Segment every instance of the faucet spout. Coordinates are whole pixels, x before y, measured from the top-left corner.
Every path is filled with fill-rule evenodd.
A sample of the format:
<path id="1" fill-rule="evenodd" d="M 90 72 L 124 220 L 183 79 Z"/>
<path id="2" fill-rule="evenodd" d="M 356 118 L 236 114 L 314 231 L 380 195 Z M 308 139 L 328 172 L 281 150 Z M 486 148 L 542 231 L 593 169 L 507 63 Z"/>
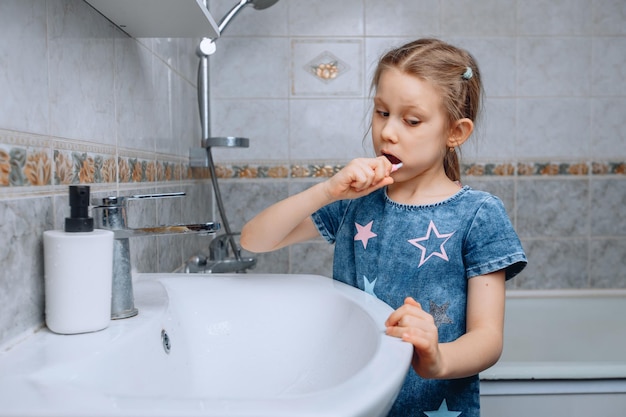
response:
<path id="1" fill-rule="evenodd" d="M 134 305 L 134 295 L 132 283 L 131 264 L 129 237 L 180 234 L 211 234 L 217 232 L 220 227 L 219 223 L 207 222 L 209 223 L 135 228 L 127 228 L 126 201 L 136 199 L 148 199 L 174 197 L 182 197 L 186 193 L 167 193 L 165 194 L 155 194 L 137 195 L 129 197 L 118 197 L 112 196 L 102 199 L 102 204 L 93 207 L 93 215 L 97 228 L 112 230 L 114 234 L 111 316 L 112 319 L 120 319 L 132 317 L 138 314 L 138 310 Z"/>
<path id="2" fill-rule="evenodd" d="M 181 224 L 161 226 L 138 228 L 131 228 L 114 230 L 114 238 L 119 239 L 133 237 L 181 234 L 204 234 L 208 235 L 214 233 L 221 228 L 218 223 L 208 222 L 207 223 L 197 224 Z"/>

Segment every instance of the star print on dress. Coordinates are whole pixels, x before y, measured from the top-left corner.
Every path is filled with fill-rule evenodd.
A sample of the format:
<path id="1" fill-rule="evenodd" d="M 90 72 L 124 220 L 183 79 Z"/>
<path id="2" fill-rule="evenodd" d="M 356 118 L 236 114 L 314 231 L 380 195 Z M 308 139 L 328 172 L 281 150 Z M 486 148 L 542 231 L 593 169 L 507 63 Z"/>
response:
<path id="1" fill-rule="evenodd" d="M 461 416 L 462 412 L 453 411 L 449 411 L 448 408 L 447 403 L 445 398 L 437 411 L 424 411 L 424 415 L 425 414 L 429 417 L 456 417 Z"/>
<path id="2" fill-rule="evenodd" d="M 364 291 L 369 294 L 377 298 L 378 298 L 374 291 L 374 288 L 376 284 L 377 278 L 370 282 L 368 278 L 364 275 L 363 274 L 364 287 Z"/>
<path id="3" fill-rule="evenodd" d="M 421 250 L 421 258 L 418 267 L 420 267 L 433 256 L 436 256 L 448 262 L 449 259 L 444 247 L 445 244 L 455 232 L 443 234 L 438 231 L 433 221 L 431 219 L 426 235 L 423 237 L 408 240 L 408 242 Z M 438 245 L 438 250 L 432 249 Z M 426 254 L 430 251 L 430 254 Z"/>
<path id="4" fill-rule="evenodd" d="M 430 301 L 430 313 L 433 317 L 437 328 L 439 328 L 441 324 L 450 324 L 454 321 L 447 315 L 447 311 L 449 307 L 450 302 L 447 302 L 441 306 L 438 305 L 432 301 Z"/>
<path id="5" fill-rule="evenodd" d="M 371 229 L 373 225 L 373 220 L 367 224 L 368 225 L 363 226 L 355 222 L 356 230 L 357 228 L 357 233 L 354 238 L 354 241 L 361 241 L 363 245 L 364 249 L 366 249 L 368 241 L 372 238 L 377 236 L 377 234 L 373 233 Z"/>

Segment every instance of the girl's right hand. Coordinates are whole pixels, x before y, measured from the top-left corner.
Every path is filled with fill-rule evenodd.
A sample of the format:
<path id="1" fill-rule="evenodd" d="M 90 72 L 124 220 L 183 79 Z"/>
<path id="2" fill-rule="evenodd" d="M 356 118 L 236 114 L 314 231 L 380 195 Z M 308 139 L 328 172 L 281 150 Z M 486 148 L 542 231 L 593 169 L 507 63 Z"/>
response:
<path id="1" fill-rule="evenodd" d="M 326 192 L 331 200 L 352 199 L 358 198 L 367 195 L 376 190 L 393 183 L 394 181 L 390 175 L 392 170 L 392 163 L 385 157 L 381 156 L 376 158 L 359 158 L 352 161 L 336 174 L 325 182 Z"/>

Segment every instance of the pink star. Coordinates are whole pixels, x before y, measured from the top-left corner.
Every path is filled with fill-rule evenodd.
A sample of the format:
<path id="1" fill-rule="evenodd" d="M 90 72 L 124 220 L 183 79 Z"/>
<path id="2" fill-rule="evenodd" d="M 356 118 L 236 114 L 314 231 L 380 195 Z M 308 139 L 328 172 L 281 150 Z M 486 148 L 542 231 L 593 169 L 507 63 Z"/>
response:
<path id="1" fill-rule="evenodd" d="M 445 250 L 444 245 L 454 233 L 454 232 L 446 234 L 440 234 L 432 220 L 431 220 L 428 227 L 427 234 L 423 237 L 409 240 L 407 241 L 421 250 L 421 258 L 418 267 L 422 266 L 425 262 L 433 256 L 436 256 L 448 262 L 449 259 Z M 439 252 L 433 250 L 427 257 L 426 254 L 428 251 L 428 246 L 435 246 L 438 242 L 438 240 L 443 240 L 439 246 Z M 433 244 L 428 244 L 431 240 L 431 232 L 434 232 L 434 238 L 432 236 Z M 423 245 L 418 242 L 425 242 Z"/>
<path id="2" fill-rule="evenodd" d="M 365 250 L 369 239 L 377 236 L 377 234 L 373 233 L 371 230 L 373 224 L 373 220 L 366 225 L 362 226 L 357 223 L 355 225 L 357 229 L 357 233 L 354 238 L 355 241 L 360 240 L 364 247 Z"/>

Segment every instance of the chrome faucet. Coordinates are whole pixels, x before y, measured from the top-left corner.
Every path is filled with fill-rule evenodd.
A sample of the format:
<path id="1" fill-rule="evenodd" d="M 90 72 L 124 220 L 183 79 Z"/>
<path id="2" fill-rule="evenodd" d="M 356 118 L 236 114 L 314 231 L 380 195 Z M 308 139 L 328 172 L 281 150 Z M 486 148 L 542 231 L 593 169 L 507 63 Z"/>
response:
<path id="1" fill-rule="evenodd" d="M 233 257 L 229 257 L 229 249 L 234 241 L 233 237 L 240 233 L 226 233 L 213 238 L 209 246 L 209 258 L 202 254 L 198 254 L 191 257 L 185 262 L 184 269 L 180 272 L 189 273 L 245 273 L 247 270 L 255 267 L 257 262 L 256 258 L 252 257 L 245 257 L 241 256 L 241 249 L 235 245 L 236 252 Z"/>
<path id="2" fill-rule="evenodd" d="M 164 198 L 185 196 L 185 192 L 173 193 L 135 195 L 128 197 L 121 197 L 111 196 L 103 198 L 100 203 L 93 201 L 93 216 L 97 228 L 112 230 L 114 234 L 114 243 L 111 310 L 111 319 L 120 319 L 132 317 L 138 314 L 138 310 L 134 305 L 134 296 L 132 282 L 129 237 L 180 234 L 208 234 L 215 233 L 220 227 L 219 223 L 212 222 L 200 224 L 161 226 L 138 228 L 127 228 L 126 202 L 130 200 Z"/>

